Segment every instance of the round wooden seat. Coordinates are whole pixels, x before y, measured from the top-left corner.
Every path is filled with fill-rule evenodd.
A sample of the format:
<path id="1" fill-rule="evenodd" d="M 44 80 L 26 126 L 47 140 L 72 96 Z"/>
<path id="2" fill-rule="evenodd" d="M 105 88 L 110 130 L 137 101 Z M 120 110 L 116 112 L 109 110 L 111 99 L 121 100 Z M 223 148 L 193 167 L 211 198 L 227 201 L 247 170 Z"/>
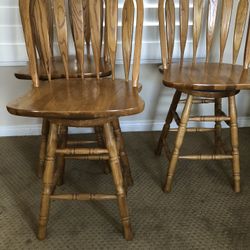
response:
<path id="1" fill-rule="evenodd" d="M 85 118 L 92 118 L 114 116 L 132 115 L 143 111 L 144 103 L 138 94 L 138 88 L 132 87 L 131 81 L 127 82 L 119 79 L 114 80 L 110 79 L 72 79 L 68 80 L 64 79 L 59 79 L 49 82 L 43 82 L 39 88 L 33 88 L 24 95 L 13 102 L 7 105 L 8 111 L 13 114 L 22 116 L 39 117 L 76 119 Z"/>
<path id="2" fill-rule="evenodd" d="M 233 91 L 245 89 L 250 89 L 250 71 L 239 65 L 226 64 L 222 63 L 198 63 L 194 64 L 191 62 L 184 62 L 183 64 L 177 63 L 173 63 L 169 65 L 167 69 L 164 70 L 164 76 L 163 81 L 164 85 L 173 88 L 177 89 L 183 92 L 188 91 Z"/>
<path id="3" fill-rule="evenodd" d="M 53 57 L 51 78 L 53 79 L 57 79 L 64 78 L 66 77 L 65 72 L 65 71 L 61 56 L 55 56 L 57 57 Z M 93 56 L 89 56 L 85 55 L 84 60 L 84 76 L 88 78 L 95 77 L 96 77 L 96 73 L 95 64 Z M 81 74 L 79 69 L 78 69 L 76 57 L 72 55 L 69 58 L 68 66 L 69 68 L 69 77 L 72 78 L 77 77 L 81 77 Z M 100 77 L 105 77 L 111 75 L 111 66 L 109 62 L 105 62 L 104 58 L 101 58 L 100 63 Z M 23 67 L 19 72 L 15 73 L 16 78 L 21 79 L 26 79 L 30 80 L 31 78 L 28 64 L 27 66 Z M 40 60 L 38 60 L 39 78 L 42 80 L 47 80 L 48 78 L 47 74 L 44 70 L 44 68 Z"/>

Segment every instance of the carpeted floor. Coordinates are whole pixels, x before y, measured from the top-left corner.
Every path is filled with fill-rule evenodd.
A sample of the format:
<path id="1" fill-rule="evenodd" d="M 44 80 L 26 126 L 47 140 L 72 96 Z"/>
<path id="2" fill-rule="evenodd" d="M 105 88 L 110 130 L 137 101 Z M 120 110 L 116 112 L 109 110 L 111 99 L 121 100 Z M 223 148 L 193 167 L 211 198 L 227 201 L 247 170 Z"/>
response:
<path id="1" fill-rule="evenodd" d="M 39 143 L 39 137 L 22 137 L 0 138 L 0 249 L 118 249 L 238 249 L 250 249 L 250 129 L 240 129 L 242 184 L 242 192 L 236 195 L 231 189 L 231 161 L 179 161 L 172 193 L 166 194 L 162 192 L 161 187 L 166 174 L 167 162 L 164 155 L 158 157 L 154 155 L 154 149 L 159 133 L 125 133 L 124 135 L 132 169 L 135 183 L 128 193 L 128 200 L 134 234 L 134 240 L 128 243 L 123 239 L 116 201 L 94 202 L 68 202 L 58 201 L 52 202 L 47 239 L 41 242 L 37 240 L 36 236 L 41 186 L 41 182 L 35 175 L 35 167 L 37 162 Z M 110 175 L 103 174 L 102 162 L 77 161 L 72 160 L 67 162 L 66 184 L 56 190 L 63 192 L 96 192 L 113 191 L 112 179 Z M 182 153 L 212 150 L 212 134 L 189 134 L 186 138 Z M 225 141 L 229 141 L 229 131 L 225 129 L 224 134 Z M 170 144 L 174 139 L 174 134 L 170 134 Z"/>

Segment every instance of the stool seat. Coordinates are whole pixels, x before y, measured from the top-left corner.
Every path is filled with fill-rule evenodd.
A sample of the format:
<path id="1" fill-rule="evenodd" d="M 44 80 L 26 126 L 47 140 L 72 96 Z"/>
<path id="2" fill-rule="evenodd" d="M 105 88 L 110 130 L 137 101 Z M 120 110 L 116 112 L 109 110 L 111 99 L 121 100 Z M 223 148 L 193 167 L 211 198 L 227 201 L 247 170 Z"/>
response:
<path id="1" fill-rule="evenodd" d="M 13 114 L 22 116 L 70 119 L 78 119 L 117 116 L 116 117 L 135 114 L 143 111 L 144 107 L 144 103 L 138 93 L 138 88 L 132 87 L 132 82 L 119 79 L 114 80 L 105 78 L 97 79 L 79 79 L 73 78 L 69 80 L 63 79 L 59 79 L 48 82 L 43 82 L 39 88 L 33 88 L 24 95 L 6 106 L 8 111 Z"/>
<path id="2" fill-rule="evenodd" d="M 52 69 L 51 78 L 53 79 L 66 78 L 65 71 L 61 56 L 55 56 L 52 60 Z M 85 55 L 84 58 L 84 73 L 85 77 L 89 78 L 90 77 L 96 77 L 96 73 L 95 64 L 93 56 Z M 78 70 L 77 60 L 75 56 L 76 55 L 70 55 L 68 64 L 69 66 L 69 77 L 72 78 L 77 77 L 81 77 L 81 74 L 79 68 Z M 101 58 L 100 63 L 100 77 L 105 77 L 111 75 L 111 66 L 109 62 L 105 62 L 104 58 Z M 25 79 L 30 80 L 31 78 L 29 69 L 29 65 L 22 67 L 22 69 L 16 73 L 15 74 L 16 78 L 21 79 Z M 36 65 L 38 65 L 39 73 L 39 78 L 42 80 L 46 80 L 48 79 L 47 74 L 44 70 L 44 66 L 43 68 L 42 63 L 39 59 Z"/>
<path id="3" fill-rule="evenodd" d="M 241 65 L 237 65 L 221 63 L 206 63 L 202 62 L 193 64 L 192 62 L 186 62 L 182 63 L 173 63 L 169 65 L 167 69 L 164 69 L 163 84 L 168 87 L 174 88 L 179 90 L 185 92 L 185 90 L 212 91 L 233 91 L 237 90 L 250 89 L 250 71 L 246 69 Z"/>

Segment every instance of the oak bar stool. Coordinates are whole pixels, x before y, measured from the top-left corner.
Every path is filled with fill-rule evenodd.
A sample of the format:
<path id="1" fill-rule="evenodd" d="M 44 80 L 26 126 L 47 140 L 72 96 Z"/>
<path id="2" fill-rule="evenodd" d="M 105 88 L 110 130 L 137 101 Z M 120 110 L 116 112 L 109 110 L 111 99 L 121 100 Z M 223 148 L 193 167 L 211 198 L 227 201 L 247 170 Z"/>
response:
<path id="1" fill-rule="evenodd" d="M 235 97 L 242 89 L 250 89 L 250 73 L 248 69 L 250 60 L 250 42 L 248 14 L 249 6 L 249 0 L 241 0 L 238 2 L 231 0 L 207 0 L 209 1 L 197 0 L 193 0 L 193 57 L 191 61 L 184 61 L 184 54 L 187 41 L 189 14 L 189 0 L 183 0 L 179 2 L 180 42 L 180 52 L 181 56 L 179 62 L 173 64 L 172 59 L 175 37 L 175 4 L 173 0 L 159 0 L 159 7 L 161 7 L 159 18 L 160 22 L 166 22 L 166 42 L 162 42 L 164 38 L 164 32 L 161 32 L 162 59 L 164 68 L 163 84 L 167 87 L 173 88 L 176 90 L 159 140 L 156 152 L 161 153 L 163 146 L 169 159 L 169 163 L 164 190 L 166 192 L 170 192 L 175 171 L 178 159 L 197 160 L 231 160 L 233 166 L 234 188 L 235 192 L 240 192 L 240 167 L 238 143 L 238 131 Z M 196 132 L 211 131 L 212 129 L 215 133 L 216 154 L 210 155 L 190 155 L 180 156 L 180 151 L 186 131 L 191 132 Z M 205 103 L 211 101 L 215 100 L 215 116 L 190 116 L 191 107 L 193 103 Z M 223 121 L 230 126 L 232 150 L 232 154 L 226 154 L 223 148 L 220 144 L 220 133 L 221 127 L 219 123 Z M 202 23 L 204 16 L 207 20 L 206 31 L 206 57 L 203 62 L 196 60 L 197 51 L 202 29 Z M 220 57 L 219 62 L 210 62 L 210 55 L 215 34 L 215 27 L 220 27 Z M 166 141 L 170 126 L 173 119 L 177 122 L 178 130 L 176 139 L 173 151 L 170 154 Z M 205 128 L 187 128 L 188 121 L 201 122 L 216 122 L 215 128 L 211 129 Z M 247 36 L 245 46 L 244 60 L 243 65 L 236 65 L 239 52 L 243 39 L 245 28 L 247 28 Z M 223 58 L 225 48 L 228 43 L 232 48 L 232 64 L 224 63 Z M 188 94 L 181 117 L 178 116 L 176 109 L 181 97 L 182 93 Z M 225 114 L 221 109 L 221 98 L 228 98 L 229 115 Z M 234 30 L 233 41 L 227 37 L 231 26 Z M 221 17 L 216 19 L 219 12 L 217 10 L 219 2 L 221 2 Z M 204 7 L 206 1 L 208 4 L 207 13 L 204 15 Z M 237 8 L 235 17 L 232 15 L 234 8 Z M 165 5 L 166 17 L 164 15 L 164 7 Z M 196 99 L 197 97 L 206 99 L 204 100 Z"/>
<path id="2" fill-rule="evenodd" d="M 90 33 L 89 10 L 88 8 L 89 0 L 82 0 L 83 12 L 85 24 L 84 31 L 84 35 L 87 51 L 84 56 L 84 76 L 87 78 L 96 77 L 96 73 L 94 59 L 90 52 Z M 127 187 L 132 185 L 133 181 L 130 169 L 127 155 L 125 151 L 124 141 L 121 132 L 119 121 L 117 120 L 112 123 L 115 129 L 115 135 L 120 144 L 120 155 L 122 162 L 125 186 Z M 101 39 L 104 40 L 103 52 L 103 57 L 101 57 L 100 62 L 99 73 L 100 77 L 111 76 L 111 66 L 108 58 L 107 39 L 106 30 L 103 25 L 103 19 L 105 15 L 104 10 L 104 3 L 101 1 L 101 35 L 102 33 Z M 48 136 L 49 126 L 48 120 L 44 119 L 42 125 L 41 143 L 39 157 L 39 163 L 37 169 L 37 173 L 38 177 L 42 177 L 44 166 L 47 140 Z M 52 56 L 52 69 L 51 78 L 54 79 L 66 78 L 65 72 L 62 59 L 60 56 Z M 50 47 L 53 55 L 53 45 L 55 42 L 53 32 L 53 8 L 51 0 L 47 0 L 45 1 L 48 11 L 48 23 Z M 88 142 L 81 140 L 69 140 L 67 135 L 68 127 L 63 127 L 59 129 L 60 143 L 65 144 L 77 145 L 84 143 L 92 143 L 95 141 Z M 68 59 L 69 69 L 69 74 L 71 78 L 76 77 L 81 77 L 78 63 L 75 55 L 70 55 Z M 48 77 L 44 69 L 42 61 L 38 59 L 37 61 L 39 76 L 39 80 L 48 80 Z M 25 67 L 21 72 L 14 74 L 19 79 L 32 79 L 29 71 L 29 67 Z M 42 58 L 42 54 L 37 34 L 36 27 L 32 26 L 33 37 L 35 37 L 34 42 L 36 50 Z M 95 127 L 96 140 L 99 145 L 103 145 L 103 132 L 101 128 Z M 65 161 L 64 157 L 60 156 L 57 160 L 57 164 L 62 164 L 61 168 L 64 169 Z M 35 1 L 31 0 L 30 15 L 34 21 L 34 8 L 33 8 Z M 63 184 L 63 170 L 58 182 L 58 185 Z M 70 17 L 72 14 L 71 1 L 69 4 L 68 12 Z M 105 164 L 105 172 L 109 173 L 109 167 Z M 69 18 L 71 26 L 73 30 L 72 22 L 72 18 Z M 74 43 L 77 42 L 74 36 L 72 35 Z"/>
<path id="3" fill-rule="evenodd" d="M 117 199 L 120 211 L 120 215 L 124 230 L 124 237 L 128 240 L 133 239 L 128 211 L 118 151 L 119 146 L 114 138 L 114 131 L 110 125 L 120 117 L 140 113 L 144 108 L 144 103 L 138 93 L 141 46 L 142 42 L 143 12 L 143 0 L 125 0 L 123 8 L 122 29 L 122 44 L 125 75 L 125 79 L 115 79 L 115 66 L 117 42 L 118 12 L 118 0 L 106 0 L 108 44 L 109 53 L 112 69 L 112 79 L 99 77 L 99 63 L 101 55 L 100 45 L 101 37 L 100 26 L 101 11 L 100 4 L 103 0 L 90 0 L 89 5 L 91 36 L 91 42 L 97 74 L 97 78 L 85 79 L 83 69 L 84 63 L 84 20 L 81 0 L 70 0 L 73 9 L 72 22 L 74 35 L 77 39 L 76 48 L 78 61 L 81 66 L 81 78 L 70 78 L 68 59 L 68 46 L 66 8 L 64 0 L 53 0 L 54 16 L 61 56 L 64 64 L 66 79 L 51 80 L 51 62 L 52 54 L 49 39 L 48 21 L 44 16 L 48 15 L 45 0 L 35 0 L 34 5 L 35 24 L 42 51 L 42 59 L 49 80 L 39 85 L 39 80 L 37 68 L 37 61 L 31 29 L 31 20 L 29 16 L 29 8 L 32 0 L 19 0 L 19 5 L 31 70 L 33 87 L 28 93 L 7 105 L 7 109 L 11 114 L 30 117 L 40 117 L 48 119 L 50 123 L 46 157 L 45 170 L 43 176 L 43 189 L 41 197 L 38 237 L 41 240 L 45 239 L 49 213 L 50 200 L 100 200 Z M 70 156 L 77 156 L 83 158 L 87 155 L 91 155 L 93 160 L 102 159 L 109 160 L 117 195 L 109 194 L 55 194 L 56 183 L 60 169 L 55 168 L 55 154 L 62 154 Z M 90 148 L 86 147 L 77 148 L 71 147 L 57 146 L 58 126 L 77 127 L 89 127 L 100 126 L 104 129 L 105 147 Z M 133 44 L 134 15 L 135 5 L 137 15 L 132 74 L 132 82 L 129 78 L 130 66 Z"/>

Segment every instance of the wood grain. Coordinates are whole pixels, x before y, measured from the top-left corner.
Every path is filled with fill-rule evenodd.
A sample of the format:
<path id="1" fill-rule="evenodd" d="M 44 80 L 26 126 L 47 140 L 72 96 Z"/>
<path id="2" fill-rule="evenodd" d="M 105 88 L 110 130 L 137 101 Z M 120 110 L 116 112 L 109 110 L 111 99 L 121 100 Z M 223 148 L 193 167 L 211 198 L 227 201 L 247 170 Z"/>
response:
<path id="1" fill-rule="evenodd" d="M 89 1 L 89 15 L 91 35 L 92 49 L 93 51 L 96 68 L 97 79 L 98 78 L 99 79 L 100 64 L 101 50 L 100 46 L 101 42 L 101 1 L 103 0 L 92 0 L 94 1 Z"/>
<path id="2" fill-rule="evenodd" d="M 50 45 L 52 53 L 52 57 L 53 56 L 53 52 L 54 36 L 54 32 L 53 27 L 54 23 L 53 16 L 53 9 L 52 0 L 45 0 L 47 1 L 48 17 L 48 25 L 50 41 Z"/>
<path id="3" fill-rule="evenodd" d="M 39 41 L 42 45 L 41 47 L 40 45 L 42 58 L 43 65 L 48 76 L 48 79 L 51 80 L 51 70 L 52 64 L 51 66 L 52 53 L 50 45 L 49 31 L 48 27 L 49 27 L 47 15 L 47 6 L 45 1 L 40 0 L 36 0 L 34 4 L 34 13 L 36 17 L 34 26 L 35 25 L 37 33 L 37 38 L 38 36 Z"/>
<path id="4" fill-rule="evenodd" d="M 78 65 L 82 78 L 84 78 L 84 45 L 85 47 L 84 40 L 84 23 L 83 8 L 82 1 L 80 0 L 69 0 L 69 5 L 70 15 L 72 19 L 72 29 L 73 39 L 75 46 L 76 52 L 76 56 L 78 63 Z"/>
<path id="5" fill-rule="evenodd" d="M 250 72 L 244 70 L 243 66 L 237 65 L 214 63 L 198 63 L 194 64 L 191 62 L 185 62 L 180 67 L 180 63 L 171 64 L 168 70 L 165 71 L 164 74 L 163 82 L 166 86 L 178 89 L 183 91 L 192 90 L 208 90 L 212 91 L 216 90 L 225 91 L 229 91 L 246 89 L 250 89 Z"/>
<path id="6" fill-rule="evenodd" d="M 188 29 L 189 13 L 189 0 L 184 0 L 180 1 L 179 13 L 180 21 L 180 44 L 181 56 L 181 60 L 183 60 L 184 56 L 185 49 L 186 45 Z"/>
<path id="7" fill-rule="evenodd" d="M 160 41 L 161 51 L 161 56 L 163 67 L 163 69 L 166 69 L 167 67 L 167 56 L 168 58 L 167 51 L 167 42 L 166 38 L 165 23 L 165 15 L 164 6 L 165 0 L 159 0 L 158 5 L 158 10 L 159 28 Z"/>
<path id="8" fill-rule="evenodd" d="M 175 31 L 175 5 L 173 0 L 168 0 L 165 7 L 166 9 L 166 33 L 167 37 L 168 55 L 168 62 L 171 63 L 172 61 L 173 51 L 174 47 Z"/>
<path id="9" fill-rule="evenodd" d="M 233 63 L 235 64 L 237 60 L 241 44 L 243 36 L 245 26 L 247 18 L 249 4 L 248 0 L 240 0 L 237 11 L 235 25 L 234 33 L 233 48 Z"/>
<path id="10" fill-rule="evenodd" d="M 52 61 L 51 78 L 53 79 L 66 78 L 64 67 L 61 56 L 53 56 Z M 84 77 L 89 78 L 91 78 L 96 77 L 96 73 L 95 62 L 93 56 L 90 56 L 87 54 L 84 59 Z M 82 77 L 81 71 L 77 62 L 75 55 L 70 55 L 69 58 L 69 77 L 72 78 L 78 77 Z M 100 63 L 100 71 L 99 73 L 100 77 L 104 77 L 112 75 L 111 74 L 111 67 L 109 63 L 104 61 L 104 58 L 101 58 Z M 28 66 L 26 66 L 22 67 L 20 71 L 19 71 L 14 75 L 19 79 L 31 79 L 31 74 L 29 73 L 29 65 L 32 65 L 31 64 L 30 62 Z M 42 80 L 48 80 L 48 77 L 42 66 L 42 64 L 41 60 L 37 60 L 37 66 L 39 70 L 39 78 Z"/>
<path id="11" fill-rule="evenodd" d="M 223 0 L 222 3 L 222 8 L 221 13 L 222 11 L 221 18 L 220 37 L 220 62 L 222 62 L 225 48 L 228 36 L 230 24 L 232 12 L 233 6 L 233 0 Z"/>
<path id="12" fill-rule="evenodd" d="M 67 27 L 66 12 L 65 1 L 63 0 L 56 0 L 58 1 L 53 1 L 54 7 L 54 13 L 56 29 L 57 33 L 58 45 L 60 50 L 61 56 L 64 66 L 66 77 L 68 79 L 69 79 L 68 60 L 68 40 Z"/>
<path id="13" fill-rule="evenodd" d="M 133 68 L 132 77 L 132 81 L 133 87 L 137 87 L 138 89 L 139 83 L 140 63 L 141 56 L 142 40 L 143 25 L 144 15 L 144 9 L 143 0 L 136 0 L 137 10 L 137 15 L 136 26 L 135 37 L 134 56 Z"/>
<path id="14" fill-rule="evenodd" d="M 107 17 L 107 36 L 109 52 L 110 59 L 111 63 L 112 71 L 112 79 L 115 79 L 115 65 L 116 57 L 117 43 L 117 39 L 118 19 L 118 0 L 107 0 L 107 6 L 106 4 L 107 11 L 106 9 Z"/>
<path id="15" fill-rule="evenodd" d="M 126 0 L 124 4 L 122 16 L 122 42 L 123 56 L 123 60 L 125 75 L 125 80 L 128 81 L 129 79 L 130 65 L 131 61 L 132 47 L 133 30 L 134 22 L 134 4 L 133 0 Z"/>
<path id="16" fill-rule="evenodd" d="M 104 39 L 104 56 L 103 54 L 105 62 L 108 62 L 109 58 L 109 54 L 108 43 L 108 39 L 107 24 L 106 26 L 107 22 L 107 13 L 105 10 L 105 24 Z M 105 0 L 105 6 L 108 5 L 106 4 L 107 0 Z"/>
<path id="17" fill-rule="evenodd" d="M 249 17 L 248 26 L 247 35 L 245 48 L 244 55 L 244 68 L 247 69 L 249 68 L 250 58 L 250 28 L 249 30 L 250 24 L 250 19 Z"/>
<path id="18" fill-rule="evenodd" d="M 32 80 L 33 84 L 35 87 L 39 87 L 39 80 L 37 68 L 37 61 L 35 47 L 35 43 L 33 39 L 31 23 L 31 16 L 29 15 L 30 11 L 30 0 L 19 0 L 19 8 L 21 19 L 24 35 L 26 48 L 30 63 L 30 67 L 29 67 Z"/>
<path id="19" fill-rule="evenodd" d="M 218 0 L 209 0 L 208 10 L 207 21 L 206 41 L 206 62 L 210 61 L 209 60 L 212 44 L 214 37 L 215 25 L 217 14 Z"/>
<path id="20" fill-rule="evenodd" d="M 115 80 L 104 78 L 100 79 L 70 79 L 70 81 L 61 79 L 53 80 L 53 84 L 45 82 L 38 88 L 32 89 L 23 96 L 11 103 L 7 107 L 9 112 L 16 115 L 36 117 L 40 117 L 61 118 L 65 117 L 74 119 L 102 117 L 116 116 L 131 115 L 142 111 L 144 107 L 144 103 L 140 97 L 139 97 L 137 88 L 133 88 L 131 81 L 127 82 L 124 80 Z"/>
<path id="21" fill-rule="evenodd" d="M 84 35 L 86 43 L 87 50 L 87 54 L 90 55 L 90 48 L 91 32 L 90 28 L 89 13 L 89 0 L 84 0 L 82 1 L 83 5 L 83 9 L 84 23 L 85 24 L 84 31 Z"/>
<path id="22" fill-rule="evenodd" d="M 202 0 L 194 0 L 193 3 L 193 60 L 195 63 L 196 59 L 196 55 L 201 33 L 202 22 L 202 18 L 204 10 L 204 1 Z"/>

